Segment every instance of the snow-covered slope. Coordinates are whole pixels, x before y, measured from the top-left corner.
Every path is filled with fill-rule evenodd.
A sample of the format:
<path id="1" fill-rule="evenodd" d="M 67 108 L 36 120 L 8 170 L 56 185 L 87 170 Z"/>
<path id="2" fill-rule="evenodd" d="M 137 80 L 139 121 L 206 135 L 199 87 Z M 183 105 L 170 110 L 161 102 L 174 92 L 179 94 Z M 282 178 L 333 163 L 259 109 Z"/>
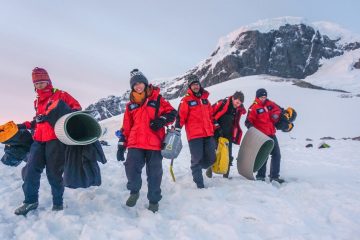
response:
<path id="1" fill-rule="evenodd" d="M 355 63 L 360 60 L 360 49 L 357 50 L 346 52 L 341 56 L 335 57 L 331 59 L 325 60 L 322 63 L 322 65 L 316 73 L 306 78 L 305 81 L 306 81 L 318 86 L 329 89 L 337 89 L 344 90 L 348 92 L 356 94 L 360 94 L 360 69 L 353 68 Z"/>
<path id="2" fill-rule="evenodd" d="M 279 188 L 268 183 L 249 181 L 238 175 L 233 166 L 230 175 L 234 178 L 230 180 L 217 176 L 211 179 L 205 179 L 206 189 L 198 190 L 193 183 L 190 168 L 190 155 L 184 131 L 183 136 L 184 147 L 178 159 L 175 160 L 174 169 L 177 181 L 173 183 L 169 172 L 169 160 L 163 159 L 164 172 L 162 187 L 163 198 L 160 203 L 160 210 L 156 215 L 145 209 L 148 203 L 146 197 L 147 191 L 145 169 L 143 173 L 143 185 L 138 203 L 134 208 L 125 207 L 125 201 L 129 194 L 126 188 L 126 177 L 123 164 L 116 161 L 116 141 L 114 133 L 121 125 L 121 115 L 101 122 L 106 131 L 103 138 L 112 145 L 104 148 L 109 163 L 101 166 L 103 181 L 103 186 L 76 190 L 66 189 L 65 196 L 66 210 L 56 213 L 51 211 L 51 201 L 50 188 L 44 173 L 42 177 L 40 193 L 40 208 L 26 217 L 15 216 L 13 212 L 23 199 L 21 187 L 21 167 L 11 168 L 0 164 L 0 239 L 207 239 L 356 239 L 360 233 L 360 194 L 358 189 L 360 182 L 360 142 L 340 138 L 360 136 L 360 129 L 357 124 L 360 114 L 354 107 L 360 105 L 360 98 L 339 98 L 339 93 L 334 92 L 306 89 L 292 86 L 290 82 L 277 82 L 282 79 L 272 77 L 272 82 L 268 76 L 253 76 L 233 80 L 208 88 L 211 94 L 211 102 L 232 94 L 236 90 L 242 90 L 245 94 L 245 106 L 249 106 L 257 88 L 264 87 L 269 91 L 269 97 L 283 106 L 293 106 L 299 114 L 292 133 L 278 133 L 282 156 L 281 176 L 288 180 L 287 184 Z M 332 148 L 324 149 L 317 149 L 323 136 L 334 136 L 336 140 L 326 141 Z M 180 99 L 176 99 L 170 102 L 176 107 Z M 315 148 L 304 148 L 308 143 L 312 143 Z M 238 152 L 238 147 L 234 147 L 234 153 Z M 313 138 L 310 142 L 304 138 Z"/>
<path id="3" fill-rule="evenodd" d="M 252 76 L 235 79 L 207 88 L 210 93 L 210 101 L 213 103 L 223 97 L 231 95 L 234 91 L 239 90 L 243 91 L 245 95 L 245 106 L 248 108 L 254 99 L 255 93 L 258 88 L 262 87 L 268 89 L 268 97 L 276 102 L 283 107 L 291 106 L 297 111 L 298 115 L 295 124 L 295 128 L 290 134 L 292 137 L 301 139 L 310 138 L 318 139 L 322 137 L 331 136 L 336 138 L 360 136 L 360 128 L 357 123 L 360 117 L 360 112 L 354 111 L 353 105 L 355 108 L 360 102 L 360 97 L 348 98 L 342 98 L 343 94 L 338 92 L 318 90 L 297 87 L 285 79 L 266 75 Z M 113 124 L 114 120 L 121 118 L 122 115 L 101 122 L 107 126 L 114 126 L 107 129 L 108 134 L 104 137 L 111 139 L 115 130 L 119 128 L 118 124 Z M 169 101 L 177 108 L 180 98 Z M 357 79 L 353 78 L 351 82 L 355 85 Z M 335 86 L 341 87 L 339 84 Z M 341 78 L 336 80 L 341 81 Z"/>

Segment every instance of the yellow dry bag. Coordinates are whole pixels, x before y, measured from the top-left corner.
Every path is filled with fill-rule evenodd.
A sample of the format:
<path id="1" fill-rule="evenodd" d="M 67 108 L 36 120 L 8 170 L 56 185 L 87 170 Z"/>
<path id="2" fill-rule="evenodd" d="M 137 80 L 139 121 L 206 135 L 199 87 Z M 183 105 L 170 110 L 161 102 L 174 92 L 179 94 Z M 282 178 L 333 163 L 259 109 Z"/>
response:
<path id="1" fill-rule="evenodd" d="M 0 143 L 2 143 L 12 138 L 18 132 L 18 128 L 16 124 L 12 121 L 10 121 L 3 125 L 0 125 Z"/>
<path id="2" fill-rule="evenodd" d="M 216 153 L 216 158 L 215 162 L 212 167 L 212 171 L 215 173 L 220 174 L 226 174 L 228 170 L 229 166 L 229 143 L 228 139 L 221 137 L 218 140 L 218 145 Z"/>

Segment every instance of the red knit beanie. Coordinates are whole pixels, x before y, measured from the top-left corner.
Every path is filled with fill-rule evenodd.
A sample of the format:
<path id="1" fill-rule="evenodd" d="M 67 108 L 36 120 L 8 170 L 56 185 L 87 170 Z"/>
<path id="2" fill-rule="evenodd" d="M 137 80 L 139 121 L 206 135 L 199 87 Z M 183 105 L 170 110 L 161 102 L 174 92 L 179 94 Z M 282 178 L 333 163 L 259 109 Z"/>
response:
<path id="1" fill-rule="evenodd" d="M 37 67 L 35 67 L 32 72 L 32 79 L 33 83 L 42 82 L 49 82 L 47 83 L 51 84 L 51 81 L 47 72 L 45 69 Z"/>

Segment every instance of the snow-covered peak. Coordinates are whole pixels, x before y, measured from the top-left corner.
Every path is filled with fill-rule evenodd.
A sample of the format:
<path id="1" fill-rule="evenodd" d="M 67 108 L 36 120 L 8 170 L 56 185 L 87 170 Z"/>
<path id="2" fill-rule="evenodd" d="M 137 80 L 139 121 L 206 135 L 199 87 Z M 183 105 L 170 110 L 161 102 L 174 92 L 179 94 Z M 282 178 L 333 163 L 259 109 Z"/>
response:
<path id="1" fill-rule="evenodd" d="M 340 39 L 338 43 L 343 44 L 354 42 L 360 42 L 360 35 L 356 33 L 354 33 L 349 30 L 344 28 L 338 24 L 330 22 L 324 21 L 317 21 L 319 22 L 314 22 L 313 21 L 312 26 L 324 35 L 326 35 L 331 39 Z"/>
<path id="2" fill-rule="evenodd" d="M 237 39 L 240 35 L 242 33 L 249 31 L 258 31 L 262 33 L 266 33 L 272 30 L 278 30 L 281 26 L 285 26 L 286 24 L 293 25 L 303 24 L 311 27 L 315 30 L 320 32 L 323 35 L 327 35 L 330 39 L 335 40 L 339 40 L 339 44 L 344 44 L 352 42 L 359 41 L 360 43 L 360 35 L 352 33 L 352 32 L 342 27 L 338 24 L 326 21 L 320 21 L 311 23 L 307 18 L 286 16 L 277 18 L 267 19 L 260 20 L 254 23 L 244 26 L 243 26 L 236 30 L 221 38 L 218 43 L 216 49 L 217 49 L 217 53 L 211 60 L 212 65 L 222 59 L 229 54 L 234 51 L 235 47 L 231 44 L 235 41 L 241 41 L 241 39 Z M 200 65 L 202 65 L 206 62 L 201 62 Z"/>
<path id="3" fill-rule="evenodd" d="M 221 38 L 218 43 L 217 47 L 223 47 L 234 41 L 242 33 L 248 31 L 258 31 L 264 33 L 270 32 L 272 30 L 276 30 L 283 26 L 287 24 L 291 25 L 304 24 L 308 26 L 312 27 L 316 30 L 319 30 L 322 35 L 326 35 L 332 39 L 340 39 L 340 43 L 343 44 L 360 40 L 360 36 L 344 28 L 338 24 L 326 21 L 309 22 L 309 20 L 305 18 L 299 17 L 286 16 L 284 17 L 275 18 L 267 19 L 263 19 L 245 26 L 243 26 L 236 30 Z"/>
<path id="4" fill-rule="evenodd" d="M 353 33 L 337 24 L 324 21 L 311 23 L 306 18 L 286 16 L 277 18 L 267 19 L 260 20 L 254 23 L 241 27 L 225 36 L 220 39 L 214 52 L 206 59 L 202 61 L 195 67 L 195 71 L 206 69 L 206 74 L 201 74 L 200 78 L 204 80 L 208 78 L 208 74 L 212 74 L 218 63 L 222 61 L 228 56 L 235 55 L 240 58 L 245 54 L 259 58 L 259 56 L 254 56 L 254 50 L 249 52 L 249 48 L 259 48 L 255 52 L 266 50 L 266 46 L 260 46 L 262 41 L 256 42 L 259 35 L 255 33 L 243 34 L 250 31 L 258 31 L 263 37 L 263 41 L 268 41 L 266 34 L 272 31 L 280 30 L 280 37 L 277 34 L 274 40 L 273 50 L 277 47 L 284 48 L 284 46 L 289 47 L 292 43 L 288 41 L 298 42 L 295 45 L 300 41 L 305 45 L 310 41 L 311 43 L 317 39 L 322 39 L 323 49 L 324 49 L 322 57 L 329 58 L 342 54 L 343 50 L 353 50 L 360 43 L 360 36 Z M 301 23 L 307 27 L 296 30 L 288 26 L 300 25 Z M 346 46 L 350 43 L 356 43 L 355 46 Z M 303 78 L 304 76 L 287 76 L 290 77 Z M 313 35 L 313 39 L 308 39 L 310 33 Z M 253 70 L 255 66 L 245 66 Z M 298 37 L 298 40 L 292 39 L 294 35 Z M 302 46 L 305 49 L 313 46 Z M 279 30 L 282 27 L 287 27 L 287 29 Z M 304 52 L 304 55 L 309 55 L 310 53 Z M 307 75 L 311 74 L 315 71 L 310 71 Z M 313 60 L 317 57 L 311 56 Z M 327 51 L 331 48 L 331 52 Z M 259 63 L 254 64 L 259 66 Z"/>
<path id="5" fill-rule="evenodd" d="M 293 17 L 287 16 L 285 17 L 281 17 L 277 18 L 267 19 L 260 20 L 251 24 L 243 26 L 236 30 L 221 38 L 220 39 L 218 44 L 217 47 L 222 47 L 232 42 L 242 33 L 248 31 L 254 31 L 256 30 L 263 33 L 269 32 L 269 31 L 278 29 L 282 26 L 288 24 L 292 25 L 304 23 L 303 24 L 309 25 L 309 21 L 304 18 L 298 17 Z"/>

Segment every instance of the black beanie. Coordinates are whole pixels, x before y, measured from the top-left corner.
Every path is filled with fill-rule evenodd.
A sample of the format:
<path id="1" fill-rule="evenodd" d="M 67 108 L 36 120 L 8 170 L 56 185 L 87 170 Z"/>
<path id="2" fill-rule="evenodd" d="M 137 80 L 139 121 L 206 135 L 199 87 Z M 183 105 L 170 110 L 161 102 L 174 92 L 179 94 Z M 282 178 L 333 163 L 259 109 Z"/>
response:
<path id="1" fill-rule="evenodd" d="M 148 81 L 146 77 L 137 69 L 133 69 L 130 73 L 130 86 L 132 90 L 134 86 L 137 83 L 144 83 L 146 87 L 147 85 L 148 87 Z"/>
<path id="2" fill-rule="evenodd" d="M 233 95 L 233 99 L 239 99 L 243 104 L 244 100 L 244 94 L 240 91 L 236 91 Z"/>
<path id="3" fill-rule="evenodd" d="M 256 93 L 256 98 L 263 97 L 261 96 L 266 96 L 267 98 L 267 91 L 263 88 L 261 88 L 257 90 Z"/>
<path id="4" fill-rule="evenodd" d="M 195 75 L 194 74 L 190 74 L 190 75 L 186 77 L 189 89 L 190 87 L 193 83 L 197 83 L 200 84 L 199 78 Z"/>

